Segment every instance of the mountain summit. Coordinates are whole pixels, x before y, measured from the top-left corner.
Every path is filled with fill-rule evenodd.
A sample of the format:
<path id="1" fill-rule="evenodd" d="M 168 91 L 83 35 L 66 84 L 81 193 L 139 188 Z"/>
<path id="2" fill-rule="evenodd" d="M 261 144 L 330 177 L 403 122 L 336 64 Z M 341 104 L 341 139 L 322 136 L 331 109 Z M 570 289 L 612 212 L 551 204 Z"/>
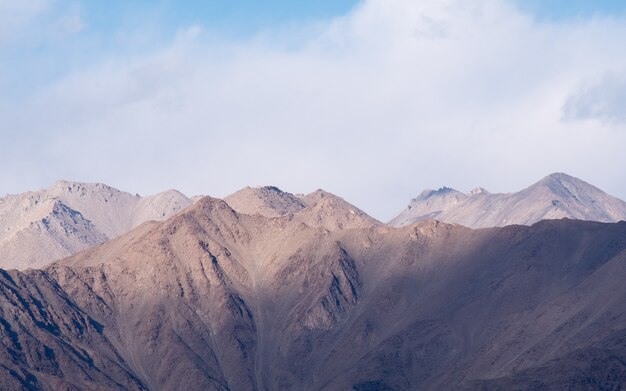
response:
<path id="1" fill-rule="evenodd" d="M 228 196 L 224 199 L 231 207 L 240 213 L 249 214 L 258 214 L 268 217 L 276 217 L 298 212 L 307 206 L 293 194 L 285 192 L 274 186 L 265 186 L 263 187 L 246 187 Z"/>
<path id="2" fill-rule="evenodd" d="M 499 194 L 492 194 L 481 188 L 465 194 L 452 189 L 444 188 L 434 192 L 429 190 L 412 200 L 408 207 L 388 223 L 393 226 L 402 226 L 428 219 L 436 219 L 444 222 L 461 224 L 473 228 L 482 228 L 515 224 L 530 225 L 541 220 L 566 218 L 605 222 L 616 222 L 626 219 L 626 202 L 607 194 L 593 185 L 563 173 L 554 173 L 525 189 L 515 193 Z"/>
<path id="3" fill-rule="evenodd" d="M 252 215 L 256 214 L 267 217 L 289 216 L 289 218 L 298 221 L 315 228 L 323 228 L 330 231 L 370 227 L 382 224 L 361 210 L 338 196 L 320 189 L 305 195 L 295 195 L 283 191 L 273 186 L 252 188 L 247 187 L 223 199 L 238 213 Z"/>

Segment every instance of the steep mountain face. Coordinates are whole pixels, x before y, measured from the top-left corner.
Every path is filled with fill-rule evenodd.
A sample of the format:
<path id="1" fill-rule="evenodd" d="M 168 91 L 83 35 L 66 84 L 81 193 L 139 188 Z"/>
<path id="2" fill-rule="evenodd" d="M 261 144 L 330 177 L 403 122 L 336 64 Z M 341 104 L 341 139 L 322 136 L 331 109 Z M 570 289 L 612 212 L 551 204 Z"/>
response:
<path id="1" fill-rule="evenodd" d="M 626 223 L 608 224 L 570 220 L 546 221 L 533 225 L 475 230 L 430 220 L 398 229 L 376 224 L 360 227 L 346 226 L 346 214 L 352 210 L 330 195 L 319 193 L 304 199 L 312 225 L 290 214 L 277 217 L 238 213 L 222 200 L 206 198 L 166 221 L 146 223 L 124 235 L 40 270 L 0 272 L 1 384 L 13 389 L 154 389 L 227 390 L 400 390 L 545 388 L 557 384 L 562 389 L 587 389 L 594 384 L 625 384 L 626 351 L 622 347 L 626 323 Z"/>
<path id="2" fill-rule="evenodd" d="M 192 203 L 192 201 L 180 193 L 172 190 L 147 197 L 134 196 L 102 184 L 89 184 L 60 181 L 48 189 L 16 195 L 8 195 L 0 199 L 0 267 L 24 269 L 30 267 L 41 267 L 55 260 L 68 256 L 126 232 L 148 220 L 164 220 Z"/>
<path id="3" fill-rule="evenodd" d="M 473 191 L 468 195 L 449 189 L 444 188 L 436 192 L 428 191 L 412 201 L 406 209 L 388 223 L 393 226 L 401 226 L 432 218 L 449 223 L 455 223 L 474 228 L 492 227 L 516 224 L 530 225 L 544 219 L 570 218 L 574 219 L 605 222 L 617 222 L 626 219 L 626 203 L 579 179 L 560 173 L 550 175 L 533 185 L 517 193 L 503 194 L 491 194 L 480 188 Z M 452 198 L 447 194 L 453 194 Z"/>

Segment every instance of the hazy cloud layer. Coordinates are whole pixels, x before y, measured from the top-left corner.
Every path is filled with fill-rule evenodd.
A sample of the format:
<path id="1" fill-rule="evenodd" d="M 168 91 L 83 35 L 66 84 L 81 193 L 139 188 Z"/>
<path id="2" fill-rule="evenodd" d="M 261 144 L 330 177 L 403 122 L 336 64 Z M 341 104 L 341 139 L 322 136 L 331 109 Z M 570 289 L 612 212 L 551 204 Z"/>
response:
<path id="1" fill-rule="evenodd" d="M 23 33 L 23 29 L 30 23 L 49 5 L 49 1 L 45 0 L 19 1 L 11 0 L 0 0 L 0 45 L 15 38 Z"/>
<path id="2" fill-rule="evenodd" d="M 410 198 L 426 187 L 451 186 L 464 191 L 480 185 L 491 191 L 514 191 L 554 171 L 567 171 L 626 199 L 625 122 L 619 104 L 624 103 L 626 54 L 621 48 L 626 40 L 626 22 L 621 19 L 592 19 L 555 23 L 537 22 L 505 1 L 450 1 L 367 0 L 347 16 L 315 24 L 287 26 L 239 41 L 221 39 L 207 26 L 185 26 L 169 41 L 134 54 L 110 52 L 104 57 L 61 75 L 24 97 L 14 99 L 10 90 L 0 92 L 0 130 L 5 141 L 0 144 L 0 193 L 44 186 L 59 178 L 105 182 L 129 191 L 147 193 L 173 186 L 190 195 L 203 192 L 222 197 L 244 186 L 273 184 L 292 192 L 310 192 L 319 186 L 338 194 L 383 220 L 403 208 Z M 77 34 L 86 34 L 79 10 L 71 10 L 67 27 Z"/>
<path id="3" fill-rule="evenodd" d="M 626 123 L 626 73 L 617 74 L 615 73 L 609 73 L 596 82 L 592 83 L 586 83 L 577 91 L 569 96 L 563 108 L 563 112 L 565 120 L 598 120 L 607 123 L 611 123 L 622 124 Z"/>

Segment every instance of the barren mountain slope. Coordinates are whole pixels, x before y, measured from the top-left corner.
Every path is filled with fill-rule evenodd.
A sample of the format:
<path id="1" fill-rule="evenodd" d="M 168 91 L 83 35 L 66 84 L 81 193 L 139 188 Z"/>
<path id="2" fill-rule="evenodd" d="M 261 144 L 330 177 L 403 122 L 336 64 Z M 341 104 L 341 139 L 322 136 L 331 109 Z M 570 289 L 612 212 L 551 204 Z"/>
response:
<path id="1" fill-rule="evenodd" d="M 481 189 L 466 195 L 447 188 L 447 193 L 453 192 L 458 195 L 459 202 L 438 202 L 442 197 L 441 191 L 428 193 L 413 200 L 410 205 L 389 223 L 394 226 L 400 226 L 431 218 L 446 222 L 456 223 L 475 228 L 501 226 L 516 224 L 529 225 L 544 219 L 556 219 L 565 217 L 574 219 L 605 222 L 617 222 L 626 219 L 626 203 L 579 179 L 559 173 L 549 175 L 533 185 L 517 193 L 501 194 L 491 194 Z"/>
<path id="2" fill-rule="evenodd" d="M 126 232 L 147 220 L 163 220 L 191 204 L 191 200 L 180 193 L 172 190 L 147 197 L 134 196 L 102 184 L 88 184 L 59 181 L 48 189 L 0 198 L 0 266 L 6 268 L 16 268 L 41 267 L 56 259 L 68 256 Z"/>
<path id="3" fill-rule="evenodd" d="M 142 390 L 146 389 L 129 369 L 127 364 L 117 351 L 120 346 L 113 345 L 103 334 L 103 326 L 81 310 L 63 290 L 43 272 L 33 270 L 26 274 L 14 270 L 7 272 L 0 270 L 0 390 L 77 390 L 81 389 L 98 390 Z"/>
<path id="4" fill-rule="evenodd" d="M 306 195 L 300 194 L 296 196 L 269 185 L 268 187 L 254 188 L 247 187 L 225 198 L 224 201 L 232 208 L 239 213 L 246 214 L 256 214 L 268 217 L 285 216 L 289 219 L 300 221 L 312 227 L 318 227 L 333 231 L 357 228 L 367 228 L 382 224 L 341 198 L 333 194 L 320 189 Z"/>
<path id="5" fill-rule="evenodd" d="M 292 213 L 296 213 L 307 206 L 295 196 L 290 193 L 284 192 L 276 187 L 270 186 L 253 188 L 249 187 L 242 189 L 231 195 L 227 196 L 224 200 L 231 207 L 239 213 L 248 214 L 258 214 L 268 217 L 277 217 Z"/>
<path id="6" fill-rule="evenodd" d="M 11 272 L 12 280 L 31 280 L 30 287 L 54 285 L 54 293 L 44 289 L 31 299 L 19 300 L 11 316 L 3 316 L 5 332 L 0 354 L 11 356 L 18 344 L 28 352 L 25 320 L 37 316 L 38 308 L 63 315 L 52 324 L 73 325 L 75 316 L 62 308 L 68 305 L 98 327 L 81 327 L 83 334 L 100 341 L 85 345 L 71 336 L 73 327 L 38 327 L 38 340 L 63 340 L 63 348 L 74 349 L 95 365 L 82 371 L 84 379 L 69 375 L 69 368 L 80 365 L 64 361 L 60 346 L 50 345 L 50 366 L 34 368 L 38 361 L 16 360 L 9 371 L 0 375 L 25 388 L 34 381 L 51 386 L 60 380 L 85 389 L 114 349 L 117 356 L 106 364 L 131 373 L 125 379 L 121 372 L 109 376 L 124 387 L 135 379 L 148 389 L 287 390 L 453 389 L 524 382 L 525 373 L 535 373 L 548 384 L 577 387 L 580 375 L 588 382 L 626 381 L 622 371 L 596 371 L 598 363 L 616 366 L 615 360 L 626 360 L 615 339 L 626 329 L 626 223 L 610 224 L 565 220 L 541 222 L 535 225 L 476 230 L 430 221 L 398 229 L 377 225 L 361 228 L 329 230 L 287 216 L 274 218 L 236 213 L 223 201 L 206 198 L 165 222 L 149 222 L 116 239 L 50 266 L 44 271 Z M 1 298 L 2 309 L 16 301 L 10 294 Z M 338 213 L 334 226 L 346 217 Z"/>

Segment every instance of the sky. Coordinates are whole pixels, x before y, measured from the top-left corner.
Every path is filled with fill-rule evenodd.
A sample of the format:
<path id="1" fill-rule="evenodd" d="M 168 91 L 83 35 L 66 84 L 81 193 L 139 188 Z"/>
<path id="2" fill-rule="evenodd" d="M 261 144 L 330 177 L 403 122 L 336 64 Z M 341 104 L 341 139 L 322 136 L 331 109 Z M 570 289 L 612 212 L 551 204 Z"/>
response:
<path id="1" fill-rule="evenodd" d="M 425 188 L 452 187 L 465 192 L 479 186 L 493 192 L 516 192 L 553 172 L 566 172 L 626 200 L 626 2 L 619 0 L 319 0 L 315 2 L 228 0 L 154 1 L 0 0 L 0 195 L 48 187 L 60 179 L 107 184 L 132 193 L 151 194 L 174 187 L 188 195 L 202 194 L 223 197 L 245 186 L 274 185 L 293 193 L 306 193 L 322 188 L 340 196 L 382 221 L 388 220 Z"/>

